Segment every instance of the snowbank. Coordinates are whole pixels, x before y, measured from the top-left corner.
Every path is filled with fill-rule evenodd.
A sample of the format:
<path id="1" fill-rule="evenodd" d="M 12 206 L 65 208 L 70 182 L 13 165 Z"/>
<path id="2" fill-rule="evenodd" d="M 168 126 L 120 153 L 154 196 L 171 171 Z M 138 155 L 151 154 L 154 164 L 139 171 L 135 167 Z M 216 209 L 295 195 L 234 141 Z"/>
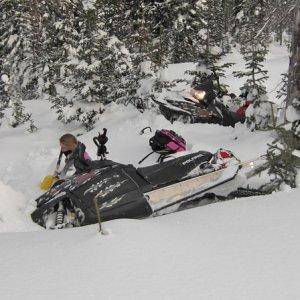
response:
<path id="1" fill-rule="evenodd" d="M 25 211 L 25 204 L 26 206 L 25 198 L 23 194 L 14 190 L 10 185 L 6 185 L 0 180 L 0 232 L 15 231 L 22 231 L 26 230 L 29 222 L 30 222 L 29 227 L 33 227 L 31 223 L 28 219 L 26 220 L 24 209 Z"/>
<path id="2" fill-rule="evenodd" d="M 300 295 L 299 277 L 300 271 L 300 237 L 299 233 L 300 217 L 299 189 L 261 197 L 256 197 L 217 203 L 159 217 L 142 220 L 116 220 L 103 224 L 111 233 L 105 236 L 98 234 L 96 225 L 67 230 L 2 234 L 0 252 L 1 299 L 34 298 L 52 299 L 56 297 L 71 299 L 93 298 L 114 299 L 299 299 Z"/>

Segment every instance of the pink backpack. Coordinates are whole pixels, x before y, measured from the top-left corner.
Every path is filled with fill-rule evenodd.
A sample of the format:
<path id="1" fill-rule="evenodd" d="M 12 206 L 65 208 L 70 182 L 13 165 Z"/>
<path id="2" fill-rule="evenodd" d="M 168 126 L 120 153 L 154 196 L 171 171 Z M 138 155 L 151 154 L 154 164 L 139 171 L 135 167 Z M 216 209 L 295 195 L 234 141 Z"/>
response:
<path id="1" fill-rule="evenodd" d="M 165 129 L 161 129 L 156 131 L 154 136 L 150 138 L 149 143 L 149 144 L 153 151 L 143 158 L 139 163 L 143 161 L 154 152 L 159 153 L 160 155 L 158 162 L 163 162 L 164 159 L 169 155 L 178 152 L 185 151 L 186 149 L 186 142 L 184 138 L 174 132 L 175 131 Z"/>

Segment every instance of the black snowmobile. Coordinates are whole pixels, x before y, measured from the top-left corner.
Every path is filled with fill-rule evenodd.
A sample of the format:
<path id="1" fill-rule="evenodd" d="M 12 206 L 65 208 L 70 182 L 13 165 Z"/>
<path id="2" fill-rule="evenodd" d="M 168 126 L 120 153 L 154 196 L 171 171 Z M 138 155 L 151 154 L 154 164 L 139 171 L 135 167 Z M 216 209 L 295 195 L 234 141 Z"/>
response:
<path id="1" fill-rule="evenodd" d="M 95 161 L 91 172 L 72 176 L 57 184 L 36 200 L 38 208 L 31 214 L 33 221 L 46 228 L 57 228 L 72 226 L 80 226 L 97 223 L 97 212 L 95 208 L 95 200 L 97 204 L 102 221 L 120 218 L 142 218 L 177 210 L 181 205 L 197 199 L 207 193 L 226 196 L 242 185 L 242 180 L 235 182 L 244 168 L 249 167 L 249 164 L 241 164 L 234 156 L 230 155 L 224 160 L 220 155 L 220 151 L 215 154 L 203 151 L 182 156 L 166 162 L 142 168 L 136 168 L 132 165 L 124 165 L 107 160 Z M 60 214 L 61 210 L 65 212 Z"/>
<path id="2" fill-rule="evenodd" d="M 234 126 L 236 123 L 245 121 L 245 109 L 240 109 L 237 111 L 231 111 L 225 103 L 224 105 L 223 98 L 228 98 L 235 102 L 236 96 L 233 94 L 227 94 L 220 91 L 216 91 L 212 80 L 208 80 L 194 88 L 180 92 L 169 92 L 164 99 L 154 100 L 158 105 L 160 110 L 165 117 L 172 122 L 177 120 L 182 121 L 185 123 L 213 123 L 225 126 Z"/>

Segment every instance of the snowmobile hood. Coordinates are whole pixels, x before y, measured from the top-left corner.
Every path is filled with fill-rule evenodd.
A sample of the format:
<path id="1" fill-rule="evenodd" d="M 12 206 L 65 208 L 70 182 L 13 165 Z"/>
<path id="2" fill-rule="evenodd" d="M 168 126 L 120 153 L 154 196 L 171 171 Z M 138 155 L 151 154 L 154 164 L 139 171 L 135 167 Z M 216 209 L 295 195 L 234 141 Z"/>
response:
<path id="1" fill-rule="evenodd" d="M 66 179 L 62 182 L 57 184 L 44 194 L 39 197 L 36 201 L 37 203 L 37 207 L 44 205 L 49 201 L 53 202 L 57 202 L 62 199 L 68 197 L 70 193 L 74 193 L 79 188 L 87 183 L 91 180 L 95 178 L 103 175 L 108 172 L 113 168 L 118 166 L 118 164 L 113 165 L 109 165 L 99 169 L 92 170 L 91 172 L 82 174 L 76 174 Z"/>

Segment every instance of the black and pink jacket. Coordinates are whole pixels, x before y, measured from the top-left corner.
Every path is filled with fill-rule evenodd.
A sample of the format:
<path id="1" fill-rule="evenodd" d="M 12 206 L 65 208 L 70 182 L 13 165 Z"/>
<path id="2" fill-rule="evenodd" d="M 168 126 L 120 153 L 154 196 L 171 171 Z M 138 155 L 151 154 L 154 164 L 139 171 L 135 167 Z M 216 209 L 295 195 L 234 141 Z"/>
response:
<path id="1" fill-rule="evenodd" d="M 86 147 L 83 143 L 79 142 L 78 143 L 78 144 L 74 151 L 72 152 L 68 158 L 69 160 L 73 160 L 74 162 L 74 166 L 76 171 L 75 174 L 85 173 L 91 171 L 92 161 L 90 157 L 86 151 Z"/>

